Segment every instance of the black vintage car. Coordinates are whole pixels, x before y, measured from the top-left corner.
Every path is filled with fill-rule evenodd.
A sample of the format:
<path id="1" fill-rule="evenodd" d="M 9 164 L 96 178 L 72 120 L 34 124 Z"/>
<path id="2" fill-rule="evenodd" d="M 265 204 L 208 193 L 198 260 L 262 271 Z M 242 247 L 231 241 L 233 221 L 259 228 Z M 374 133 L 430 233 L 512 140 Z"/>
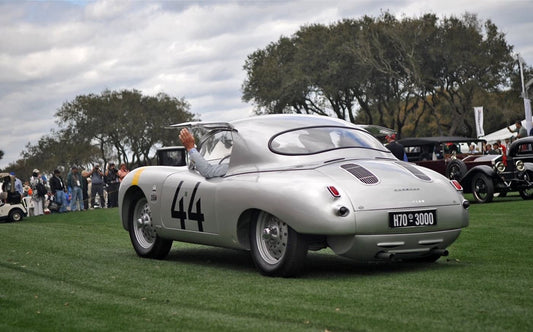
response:
<path id="1" fill-rule="evenodd" d="M 478 203 L 492 202 L 495 193 L 499 193 L 500 198 L 504 196 L 509 192 L 518 191 L 523 199 L 533 199 L 533 137 L 526 137 L 515 141 L 510 145 L 507 151 L 507 156 L 499 155 L 491 161 L 491 166 L 483 165 L 479 165 L 472 168 L 461 178 L 460 182 L 465 189 L 465 192 L 471 192 Z"/>
<path id="2" fill-rule="evenodd" d="M 463 188 L 465 193 L 472 193 L 478 203 L 492 202 L 495 193 L 499 193 L 500 198 L 504 196 L 509 192 L 518 191 L 523 199 L 533 199 L 533 137 L 527 137 L 513 142 L 509 147 L 506 155 L 485 155 L 468 151 L 468 146 L 473 143 L 479 146 L 485 141 L 461 137 L 423 137 L 421 138 L 407 138 L 398 141 L 404 146 L 409 161 L 434 170 L 450 178 L 459 181 Z"/>

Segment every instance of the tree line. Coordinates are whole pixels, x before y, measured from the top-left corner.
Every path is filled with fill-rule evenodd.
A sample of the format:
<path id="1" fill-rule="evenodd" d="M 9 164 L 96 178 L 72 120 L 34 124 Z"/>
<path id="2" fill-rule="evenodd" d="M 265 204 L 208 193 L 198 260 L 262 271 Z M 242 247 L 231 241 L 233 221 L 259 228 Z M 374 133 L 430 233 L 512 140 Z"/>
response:
<path id="1" fill-rule="evenodd" d="M 161 92 L 155 96 L 146 96 L 137 90 L 128 90 L 114 91 L 106 90 L 99 94 L 79 95 L 72 100 L 64 103 L 55 113 L 57 128 L 41 138 L 36 144 L 27 144 L 26 149 L 21 153 L 22 158 L 9 165 L 8 170 L 21 174 L 31 174 L 33 168 L 51 172 L 60 165 L 66 169 L 73 165 L 89 168 L 91 164 L 98 163 L 108 164 L 109 160 L 119 164 L 124 163 L 131 167 L 154 164 L 156 146 L 180 144 L 176 130 L 166 129 L 170 124 L 192 121 L 196 118 L 189 110 L 191 105 L 183 98 L 175 98 Z"/>
<path id="2" fill-rule="evenodd" d="M 475 14 L 439 18 L 434 14 L 398 19 L 387 12 L 377 17 L 365 16 L 359 19 L 346 19 L 330 25 L 313 24 L 301 27 L 293 36 L 284 37 L 248 55 L 243 67 L 247 75 L 242 86 L 243 100 L 254 105 L 257 114 L 298 113 L 334 116 L 354 123 L 379 125 L 394 129 L 402 137 L 417 136 L 454 135 L 475 136 L 473 106 L 485 106 L 485 131 L 490 132 L 523 118 L 520 78 L 512 46 L 507 43 L 504 34 L 490 20 L 480 21 Z M 160 93 L 155 96 L 145 96 L 138 90 L 104 91 L 100 94 L 81 95 L 63 104 L 55 113 L 57 127 L 34 144 L 28 144 L 18 160 L 5 170 L 29 175 L 34 167 L 50 172 L 59 165 L 89 165 L 96 162 L 124 162 L 130 167 L 154 164 L 155 146 L 180 144 L 175 131 L 164 129 L 170 124 L 196 120 L 187 100 Z M 526 66 L 526 77 L 532 77 L 533 70 Z"/>
<path id="3" fill-rule="evenodd" d="M 387 12 L 376 18 L 365 16 L 359 19 L 347 19 L 330 25 L 314 24 L 301 27 L 292 37 L 284 37 L 249 55 L 244 65 L 246 77 L 243 87 L 243 100 L 255 104 L 257 114 L 284 113 L 299 113 L 335 116 L 355 123 L 380 125 L 396 130 L 400 136 L 464 135 L 475 136 L 473 106 L 484 106 L 487 132 L 500 128 L 518 118 L 523 119 L 523 107 L 519 98 L 519 79 L 516 60 L 512 55 L 513 47 L 506 42 L 504 34 L 489 20 L 482 22 L 473 14 L 439 19 L 432 13 L 416 18 L 397 18 Z"/>

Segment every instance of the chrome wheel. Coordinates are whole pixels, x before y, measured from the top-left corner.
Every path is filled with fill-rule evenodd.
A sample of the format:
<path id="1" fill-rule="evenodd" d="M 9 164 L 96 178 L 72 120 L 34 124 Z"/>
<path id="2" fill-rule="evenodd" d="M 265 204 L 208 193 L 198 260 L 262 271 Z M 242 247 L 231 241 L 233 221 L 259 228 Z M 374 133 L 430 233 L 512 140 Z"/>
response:
<path id="1" fill-rule="evenodd" d="M 288 226 L 277 218 L 269 214 L 263 213 L 256 224 L 256 241 L 258 245 L 258 251 L 264 261 L 270 264 L 276 264 L 282 259 L 287 249 L 288 233 Z"/>
<path id="2" fill-rule="evenodd" d="M 136 239 L 140 247 L 144 249 L 148 250 L 152 248 L 155 242 L 156 238 L 156 234 L 155 230 L 152 225 L 152 221 L 151 212 L 149 205 L 145 197 L 136 202 L 134 210 L 133 217 L 134 222 L 133 225 L 133 231 Z"/>
<path id="3" fill-rule="evenodd" d="M 304 264 L 308 246 L 307 242 L 303 236 L 295 231 L 288 225 L 277 217 L 265 212 L 258 212 L 250 226 L 250 240 L 252 256 L 254 263 L 263 275 L 287 277 L 294 276 L 300 272 Z"/>
<path id="4" fill-rule="evenodd" d="M 137 195 L 133 200 L 129 216 L 129 233 L 132 244 L 137 254 L 142 257 L 161 259 L 165 257 L 170 251 L 172 244 L 172 240 L 163 239 L 158 236 L 153 223 L 151 209 L 147 199 L 142 195 Z"/>

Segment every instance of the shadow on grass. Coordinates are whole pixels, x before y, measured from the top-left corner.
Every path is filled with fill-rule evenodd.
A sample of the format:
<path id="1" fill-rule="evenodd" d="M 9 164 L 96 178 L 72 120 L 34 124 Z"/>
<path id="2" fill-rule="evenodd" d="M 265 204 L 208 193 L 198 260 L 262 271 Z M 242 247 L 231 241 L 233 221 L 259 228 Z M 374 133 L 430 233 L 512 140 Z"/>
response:
<path id="1" fill-rule="evenodd" d="M 464 194 L 465 198 L 469 200 L 471 204 L 476 205 L 492 204 L 497 203 L 504 203 L 508 202 L 521 201 L 523 200 L 519 193 L 517 192 L 509 192 L 511 193 L 507 193 L 504 197 L 498 197 L 500 196 L 495 194 L 495 195 L 493 199 L 490 203 L 477 203 L 472 194 Z"/>
<path id="2" fill-rule="evenodd" d="M 365 276 L 380 275 L 394 273 L 407 273 L 431 269 L 451 269 L 462 268 L 466 266 L 464 263 L 459 262 L 452 258 L 442 257 L 435 263 L 391 262 L 393 263 L 361 263 L 326 252 L 309 252 L 306 258 L 306 263 L 304 269 L 299 277 L 310 278 L 326 278 L 346 276 Z M 166 260 L 178 263 L 247 272 L 258 271 L 255 267 L 249 252 L 237 250 L 204 246 L 206 247 L 188 248 L 174 248 L 167 257 Z"/>

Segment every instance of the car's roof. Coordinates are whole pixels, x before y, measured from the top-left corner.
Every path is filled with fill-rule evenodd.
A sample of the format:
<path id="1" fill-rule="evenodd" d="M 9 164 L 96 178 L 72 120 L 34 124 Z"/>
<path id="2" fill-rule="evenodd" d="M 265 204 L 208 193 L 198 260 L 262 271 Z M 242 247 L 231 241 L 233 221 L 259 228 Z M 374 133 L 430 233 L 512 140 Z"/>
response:
<path id="1" fill-rule="evenodd" d="M 444 143 L 450 143 L 473 142 L 486 142 L 482 139 L 463 137 L 459 136 L 436 136 L 432 137 L 420 137 L 404 138 L 397 141 L 404 146 L 412 146 L 429 144 Z"/>
<path id="2" fill-rule="evenodd" d="M 276 135 L 282 132 L 300 128 L 311 127 L 329 126 L 351 128 L 367 131 L 360 126 L 335 118 L 325 116 L 293 114 L 278 114 L 272 115 L 255 116 L 230 122 L 228 126 L 217 124 L 211 128 L 198 123 L 191 124 L 192 127 L 202 127 L 208 130 L 232 130 L 237 133 L 233 136 L 233 147 L 228 174 L 263 170 L 276 169 L 280 167 L 293 165 L 297 163 L 305 163 L 322 162 L 325 157 L 321 154 L 302 156 L 286 156 L 274 153 L 269 148 L 269 141 Z M 343 157 L 349 157 L 356 152 L 342 151 L 332 151 L 328 153 L 328 158 Z M 383 151 L 368 152 L 387 158 L 390 154 L 385 147 Z"/>
<path id="3" fill-rule="evenodd" d="M 520 138 L 520 139 L 513 141 L 510 145 L 508 149 L 508 153 L 510 156 L 514 156 L 517 152 L 520 146 L 524 144 L 533 144 L 533 136 L 529 136 L 529 137 Z"/>

